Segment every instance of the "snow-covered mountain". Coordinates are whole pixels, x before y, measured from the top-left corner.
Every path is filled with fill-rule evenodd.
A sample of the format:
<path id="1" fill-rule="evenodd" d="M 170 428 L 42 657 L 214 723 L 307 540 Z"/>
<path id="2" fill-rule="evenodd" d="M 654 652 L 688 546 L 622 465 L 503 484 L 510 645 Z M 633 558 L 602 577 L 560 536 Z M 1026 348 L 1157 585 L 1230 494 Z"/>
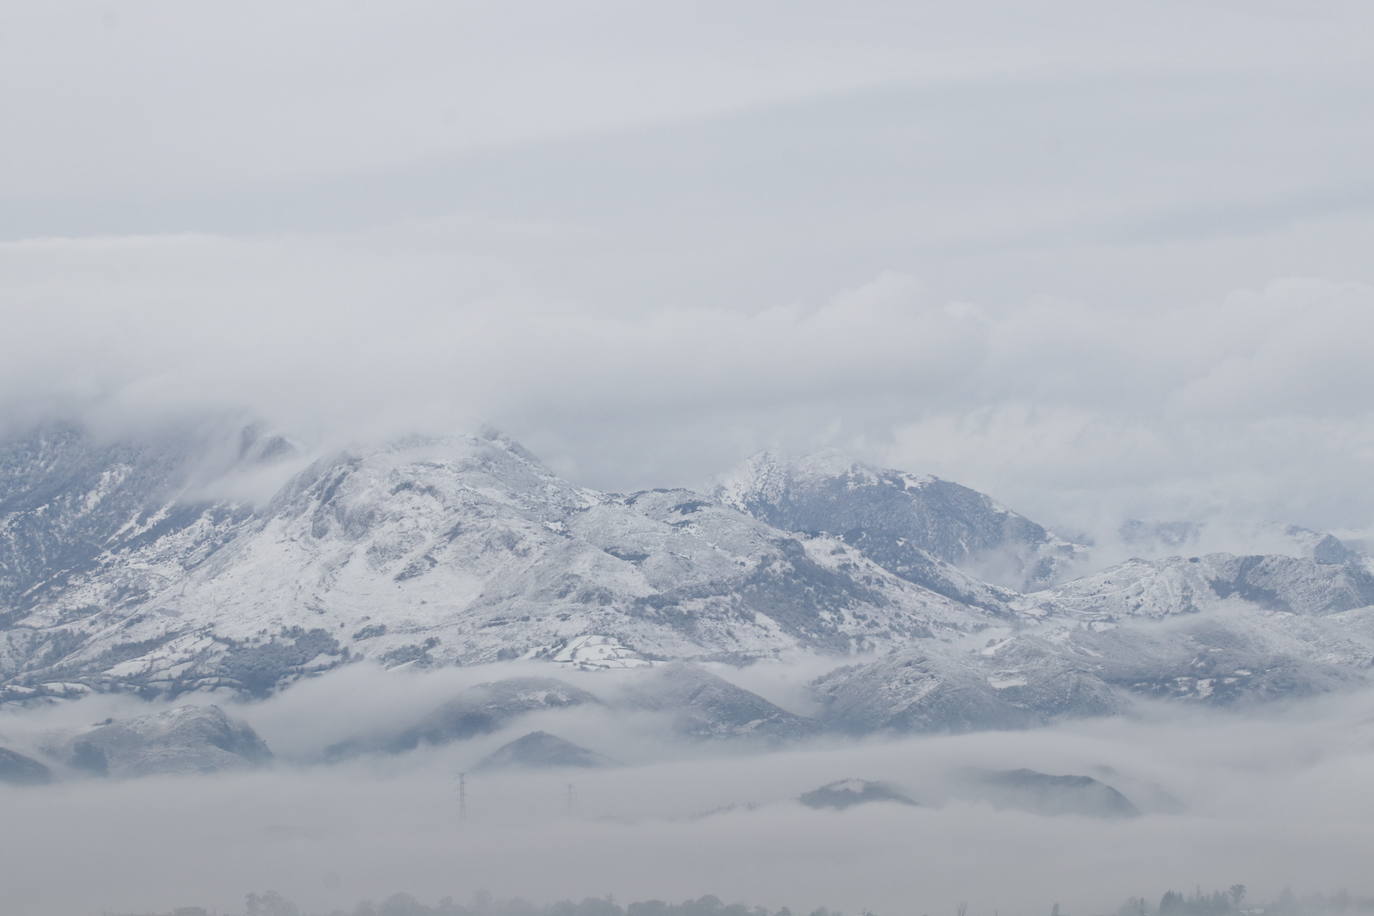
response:
<path id="1" fill-rule="evenodd" d="M 7 546 L 0 572 L 8 587 L 0 649 L 0 681 L 8 698 L 114 689 L 169 695 L 211 687 L 260 696 L 287 680 L 364 657 L 389 665 L 467 663 L 522 657 L 629 664 L 642 659 L 773 656 L 799 649 L 839 653 L 878 650 L 924 637 L 969 632 L 1008 615 L 1002 598 L 976 607 L 892 573 L 837 537 L 787 533 L 705 496 L 681 489 L 623 495 L 596 492 L 562 481 L 517 444 L 498 434 L 407 439 L 330 455 L 298 473 L 261 505 L 197 498 L 189 471 L 207 463 L 193 437 L 165 435 L 153 447 L 126 443 L 97 445 L 74 428 L 11 443 L 1 458 L 7 489 L 0 525 Z M 246 447 L 242 461 L 268 460 Z"/>
<path id="2" fill-rule="evenodd" d="M 0 444 L 0 702 L 116 690 L 160 697 L 211 689 L 242 697 L 263 696 L 292 680 L 366 658 L 394 668 L 529 659 L 582 668 L 626 668 L 673 660 L 753 661 L 804 651 L 835 656 L 837 668 L 813 685 L 822 714 L 784 732 L 960 729 L 1032 725 L 1062 716 L 1111 713 L 1144 696 L 1230 703 L 1328 690 L 1363 681 L 1374 664 L 1374 567 L 1369 559 L 1312 533 L 1303 555 L 1189 556 L 1138 559 L 1072 579 L 1091 552 L 962 485 L 824 455 L 790 462 L 761 454 L 730 474 L 708 495 L 678 488 L 617 495 L 573 485 L 499 433 L 406 438 L 333 452 L 310 462 L 288 439 L 216 420 L 106 440 L 74 426 L 47 426 Z M 741 709 L 740 727 L 761 719 L 720 683 L 697 683 L 668 665 L 638 688 L 686 714 L 707 701 Z"/>

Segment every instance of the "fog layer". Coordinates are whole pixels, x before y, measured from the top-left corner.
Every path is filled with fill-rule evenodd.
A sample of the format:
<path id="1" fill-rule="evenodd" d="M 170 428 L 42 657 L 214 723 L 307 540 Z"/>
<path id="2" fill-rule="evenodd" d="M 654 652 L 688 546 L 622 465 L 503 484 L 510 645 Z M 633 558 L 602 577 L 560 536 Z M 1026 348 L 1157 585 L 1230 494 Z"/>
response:
<path id="1" fill-rule="evenodd" d="M 1374 727 L 1365 693 L 1269 710 L 1262 716 L 1202 712 L 1091 721 L 1042 730 L 820 745 L 767 753 L 646 739 L 654 725 L 577 712 L 524 719 L 502 733 L 396 757 L 366 757 L 333 766 L 305 763 L 314 748 L 343 730 L 342 715 L 353 712 L 364 729 L 407 688 L 420 708 L 455 684 L 447 673 L 434 680 L 358 670 L 347 675 L 379 701 L 371 710 L 345 685 L 312 694 L 308 684 L 267 703 L 233 708 L 280 746 L 275 768 L 248 774 L 113 781 L 90 779 L 0 793 L 10 828 L 0 833 L 9 913 L 49 916 L 111 908 L 150 909 L 189 903 L 229 908 L 249 889 L 273 887 L 311 907 L 338 906 L 404 889 L 423 897 L 465 896 L 478 889 L 539 899 L 605 895 L 678 899 L 706 892 L 773 906 L 871 908 L 881 913 L 942 912 L 967 899 L 979 910 L 1034 915 L 1059 900 L 1069 912 L 1105 912 L 1125 893 L 1235 880 L 1263 898 L 1287 885 L 1341 887 L 1368 893 L 1367 851 L 1374 847 L 1374 797 L 1367 784 L 1374 758 Z M 950 797 L 950 776 L 968 766 L 1093 775 L 1119 789 L 1144 813 L 1126 820 L 1032 814 Z M 501 742 L 537 726 L 561 733 L 628 765 L 601 770 L 471 773 L 466 777 L 467 819 L 460 819 L 456 777 Z M 804 791 L 848 777 L 887 781 L 923 803 L 920 808 L 875 803 L 838 812 L 809 810 L 794 801 Z M 76 704 L 52 713 L 9 714 L 0 729 L 10 735 L 105 710 Z"/>

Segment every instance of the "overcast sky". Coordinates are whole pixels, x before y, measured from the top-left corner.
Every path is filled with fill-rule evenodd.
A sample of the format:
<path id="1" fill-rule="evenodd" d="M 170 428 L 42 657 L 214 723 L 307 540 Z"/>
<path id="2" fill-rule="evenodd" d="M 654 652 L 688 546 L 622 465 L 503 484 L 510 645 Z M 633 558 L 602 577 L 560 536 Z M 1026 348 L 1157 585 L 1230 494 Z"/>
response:
<path id="1" fill-rule="evenodd" d="M 1374 69 L 1368 62 L 1374 6 L 1323 0 L 923 2 L 246 2 L 227 5 L 8 2 L 0 7 L 0 403 L 6 423 L 73 406 L 130 416 L 201 404 L 245 406 L 307 436 L 495 422 L 579 482 L 613 488 L 699 482 L 761 447 L 842 447 L 887 463 L 968 482 L 1046 520 L 1088 526 L 1105 516 L 1222 513 L 1357 530 L 1374 524 L 1374 358 Z"/>

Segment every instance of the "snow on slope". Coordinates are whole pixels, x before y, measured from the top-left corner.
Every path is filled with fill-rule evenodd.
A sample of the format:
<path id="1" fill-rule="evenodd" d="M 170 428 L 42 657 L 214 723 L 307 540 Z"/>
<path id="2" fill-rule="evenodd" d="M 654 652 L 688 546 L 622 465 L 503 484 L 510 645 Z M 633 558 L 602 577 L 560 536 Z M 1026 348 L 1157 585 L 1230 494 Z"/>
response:
<path id="1" fill-rule="evenodd" d="M 991 727 L 1025 727 L 1063 718 L 1126 710 L 1135 696 L 1228 705 L 1305 696 L 1365 683 L 1374 664 L 1374 571 L 1369 560 L 1349 552 L 1340 563 L 1288 556 L 1235 556 L 1227 554 L 1132 561 L 1012 601 L 1021 616 L 1018 627 L 981 633 L 982 647 L 967 651 L 974 639 L 902 648 L 873 663 L 839 669 L 813 685 L 831 724 L 860 730 L 953 731 Z"/>
<path id="2" fill-rule="evenodd" d="M 66 589 L 83 575 L 101 576 L 121 599 L 157 588 L 156 572 L 139 559 L 149 545 L 179 540 L 181 558 L 192 564 L 232 537 L 249 514 L 247 507 L 230 501 L 212 501 L 196 496 L 207 480 L 231 481 L 281 463 L 292 454 L 292 445 L 280 437 L 268 435 L 256 427 L 209 422 L 164 428 L 132 440 L 106 441 L 68 424 L 50 424 L 28 436 L 0 442 L 0 624 Z"/>
<path id="3" fill-rule="evenodd" d="M 1088 618 L 1109 620 L 1124 617 L 1161 617 L 1200 612 L 1237 597 L 1270 610 L 1312 615 L 1334 613 L 1374 604 L 1374 574 L 1368 561 L 1360 557 L 1338 565 L 1288 556 L 1235 556 L 1228 554 L 1213 554 L 1201 557 L 1174 557 L 1161 560 L 1134 560 L 1032 595 L 1016 603 L 1026 611 L 1066 613 Z"/>

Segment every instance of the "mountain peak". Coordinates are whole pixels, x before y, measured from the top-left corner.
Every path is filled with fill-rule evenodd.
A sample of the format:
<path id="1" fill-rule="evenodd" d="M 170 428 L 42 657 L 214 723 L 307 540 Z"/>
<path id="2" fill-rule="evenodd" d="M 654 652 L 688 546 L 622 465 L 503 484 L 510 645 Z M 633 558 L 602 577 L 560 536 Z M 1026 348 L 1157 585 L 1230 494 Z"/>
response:
<path id="1" fill-rule="evenodd" d="M 772 451 L 753 456 L 721 480 L 715 491 L 716 498 L 775 527 L 797 532 L 825 532 L 865 546 L 859 548 L 882 566 L 910 570 L 909 581 L 941 591 L 932 578 L 948 579 L 931 566 L 932 560 L 950 564 L 995 584 L 1022 590 L 1039 587 L 1059 579 L 1086 549 L 1061 538 L 982 493 L 947 480 L 877 467 L 836 451 L 822 451 L 791 460 Z"/>
<path id="2" fill-rule="evenodd" d="M 897 482 L 904 488 L 917 488 L 936 482 L 939 478 L 880 467 L 839 448 L 827 448 L 815 451 L 792 454 L 774 450 L 765 450 L 756 453 L 716 479 L 713 493 L 721 502 L 743 511 L 749 511 L 749 506 L 761 502 L 775 502 L 791 486 L 827 480 L 842 479 L 851 487 L 878 485 L 884 481 Z"/>

